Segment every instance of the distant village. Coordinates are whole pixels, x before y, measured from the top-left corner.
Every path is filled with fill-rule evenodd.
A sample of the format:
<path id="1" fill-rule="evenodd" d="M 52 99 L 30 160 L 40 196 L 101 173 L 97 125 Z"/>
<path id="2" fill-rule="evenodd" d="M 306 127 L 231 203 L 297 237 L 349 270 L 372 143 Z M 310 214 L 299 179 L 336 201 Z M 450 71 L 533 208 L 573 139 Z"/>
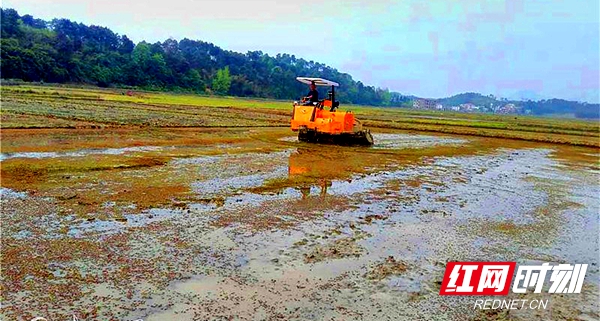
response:
<path id="1" fill-rule="evenodd" d="M 520 106 L 518 106 L 513 103 L 505 103 L 501 102 L 495 103 L 491 103 L 488 105 L 476 105 L 472 103 L 465 103 L 457 105 L 445 105 L 433 99 L 415 99 L 412 106 L 414 109 L 425 110 L 452 111 L 458 112 L 473 113 L 481 112 L 484 113 L 509 114 L 530 114 L 532 110 L 525 110 Z"/>

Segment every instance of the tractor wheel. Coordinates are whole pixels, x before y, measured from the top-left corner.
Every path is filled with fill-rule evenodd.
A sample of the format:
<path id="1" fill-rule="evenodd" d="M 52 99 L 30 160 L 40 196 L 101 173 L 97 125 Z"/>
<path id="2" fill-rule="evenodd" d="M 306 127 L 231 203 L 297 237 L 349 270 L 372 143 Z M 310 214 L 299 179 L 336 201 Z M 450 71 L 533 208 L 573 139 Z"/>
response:
<path id="1" fill-rule="evenodd" d="M 298 134 L 298 140 L 302 142 L 315 142 L 316 140 L 316 132 L 311 130 L 305 129 L 300 129 L 299 133 Z"/>

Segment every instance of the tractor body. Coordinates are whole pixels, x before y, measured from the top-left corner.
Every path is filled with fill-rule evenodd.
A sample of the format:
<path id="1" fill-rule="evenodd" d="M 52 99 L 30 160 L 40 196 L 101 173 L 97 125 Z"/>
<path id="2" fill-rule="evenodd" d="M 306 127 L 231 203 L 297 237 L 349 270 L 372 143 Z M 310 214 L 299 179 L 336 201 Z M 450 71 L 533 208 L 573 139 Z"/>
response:
<path id="1" fill-rule="evenodd" d="M 369 130 L 363 129 L 361 124 L 350 111 L 338 111 L 339 102 L 335 101 L 335 89 L 336 83 L 320 78 L 314 78 L 298 77 L 297 79 L 302 82 L 314 83 L 318 85 L 331 85 L 331 90 L 327 98 L 314 103 L 304 103 L 294 102 L 292 114 L 291 125 L 292 131 L 298 132 L 299 141 L 317 143 L 325 143 L 341 145 L 356 145 L 369 146 L 373 145 L 373 138 Z"/>

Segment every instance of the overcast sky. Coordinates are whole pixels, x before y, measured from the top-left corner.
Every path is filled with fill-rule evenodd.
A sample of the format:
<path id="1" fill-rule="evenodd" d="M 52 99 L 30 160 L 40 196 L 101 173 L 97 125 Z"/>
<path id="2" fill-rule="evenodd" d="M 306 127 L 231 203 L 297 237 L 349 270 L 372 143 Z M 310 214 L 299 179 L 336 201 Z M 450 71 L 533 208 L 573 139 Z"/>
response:
<path id="1" fill-rule="evenodd" d="M 256 49 L 270 54 L 285 53 L 328 64 L 366 83 L 417 96 L 435 98 L 470 91 L 510 98 L 562 98 L 596 103 L 600 101 L 599 79 L 600 69 L 600 9 L 598 0 L 513 0 L 496 1 L 464 0 L 459 1 L 437 0 L 370 1 L 366 0 L 326 1 L 311 0 L 295 1 L 251 1 L 245 0 L 198 1 L 184 0 L 150 1 L 95 0 L 3 0 L 3 7 L 16 9 L 21 15 L 28 14 L 47 20 L 60 16 L 83 23 L 105 26 L 120 34 L 127 34 L 135 43 L 144 40 L 151 42 L 162 41 L 170 37 L 179 40 L 185 37 L 211 42 L 225 49 L 243 52 Z"/>

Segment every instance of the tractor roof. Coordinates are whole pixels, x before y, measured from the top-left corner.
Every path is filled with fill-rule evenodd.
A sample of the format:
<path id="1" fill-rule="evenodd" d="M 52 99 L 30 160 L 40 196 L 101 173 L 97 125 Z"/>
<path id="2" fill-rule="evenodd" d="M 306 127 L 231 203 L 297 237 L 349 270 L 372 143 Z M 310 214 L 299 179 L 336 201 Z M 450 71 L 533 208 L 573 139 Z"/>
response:
<path id="1" fill-rule="evenodd" d="M 335 82 L 331 81 L 321 78 L 300 77 L 299 77 L 295 78 L 301 82 L 306 84 L 310 84 L 313 82 L 318 86 L 339 86 L 339 84 Z"/>

